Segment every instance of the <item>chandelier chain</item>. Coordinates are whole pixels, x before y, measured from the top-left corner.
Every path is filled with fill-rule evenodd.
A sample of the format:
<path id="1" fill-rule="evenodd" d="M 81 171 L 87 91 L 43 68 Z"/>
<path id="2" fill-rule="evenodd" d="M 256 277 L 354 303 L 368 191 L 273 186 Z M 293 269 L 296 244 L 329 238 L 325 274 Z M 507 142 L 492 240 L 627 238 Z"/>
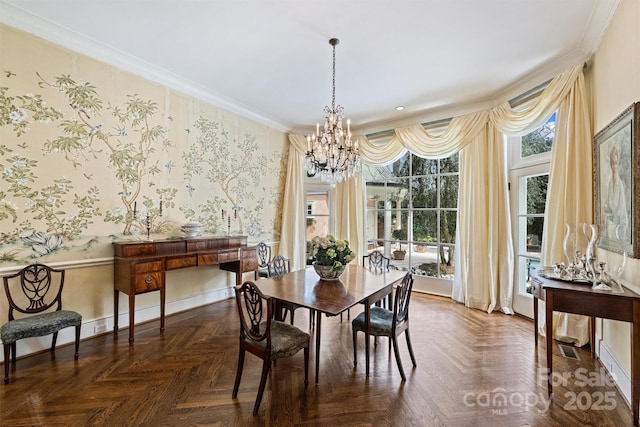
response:
<path id="1" fill-rule="evenodd" d="M 332 82 L 332 110 L 335 110 L 335 88 L 336 86 L 335 81 L 335 77 L 336 71 L 335 73 L 336 65 L 336 48 L 334 43 L 333 45 L 333 61 Z"/>

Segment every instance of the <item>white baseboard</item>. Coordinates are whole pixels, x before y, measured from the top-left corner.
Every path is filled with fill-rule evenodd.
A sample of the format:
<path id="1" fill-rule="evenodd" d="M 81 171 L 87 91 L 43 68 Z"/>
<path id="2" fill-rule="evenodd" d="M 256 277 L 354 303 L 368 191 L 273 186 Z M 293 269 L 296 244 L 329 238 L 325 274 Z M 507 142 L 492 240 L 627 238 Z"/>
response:
<path id="1" fill-rule="evenodd" d="M 625 371 L 619 362 L 615 357 L 613 352 L 602 339 L 597 339 L 599 345 L 596 346 L 596 353 L 599 358 L 601 363 L 613 378 L 615 381 L 617 386 L 627 401 L 627 403 L 631 402 L 631 380 L 629 372 Z"/>
<path id="2" fill-rule="evenodd" d="M 205 293 L 166 303 L 165 310 L 165 316 L 229 298 L 233 295 L 233 286 L 214 290 Z M 113 315 L 83 322 L 81 329 L 81 340 L 106 333 L 113 332 Z M 16 348 L 18 357 L 26 356 L 38 352 L 50 349 L 52 334 L 42 337 L 26 338 L 18 341 Z M 135 320 L 137 324 L 152 320 L 159 319 L 159 305 L 150 306 L 135 311 Z M 59 332 L 56 347 L 75 342 L 75 328 L 66 328 Z M 118 317 L 119 329 L 129 327 L 129 316 L 128 312 L 120 312 Z M 0 362 L 4 362 L 4 354 L 0 351 Z M 80 349 L 80 357 L 82 357 L 82 343 Z M 124 308 L 121 302 L 120 309 Z"/>

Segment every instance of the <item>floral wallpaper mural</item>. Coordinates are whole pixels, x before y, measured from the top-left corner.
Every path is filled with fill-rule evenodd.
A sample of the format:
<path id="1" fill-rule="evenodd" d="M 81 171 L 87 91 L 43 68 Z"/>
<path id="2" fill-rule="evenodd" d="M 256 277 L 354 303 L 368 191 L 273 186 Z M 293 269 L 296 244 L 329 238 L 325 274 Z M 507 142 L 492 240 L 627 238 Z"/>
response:
<path id="1" fill-rule="evenodd" d="M 279 239 L 280 217 L 286 160 L 284 137 L 272 142 L 268 128 L 157 85 L 102 65 L 103 72 L 83 72 L 79 65 L 71 66 L 73 73 L 44 71 L 4 62 L 11 55 L 2 55 L 0 82 L 0 172 L 2 179 L 0 190 L 0 265 L 34 262 L 35 257 L 43 262 L 106 257 L 113 255 L 111 243 L 116 240 L 183 238 L 180 226 L 187 222 L 199 222 L 205 235 L 241 234 L 249 236 L 249 242 Z M 142 87 L 141 92 L 122 89 L 108 79 L 115 74 L 117 83 L 127 78 L 127 86 Z M 109 87 L 103 90 L 98 82 Z M 86 76 L 95 77 L 95 83 Z"/>

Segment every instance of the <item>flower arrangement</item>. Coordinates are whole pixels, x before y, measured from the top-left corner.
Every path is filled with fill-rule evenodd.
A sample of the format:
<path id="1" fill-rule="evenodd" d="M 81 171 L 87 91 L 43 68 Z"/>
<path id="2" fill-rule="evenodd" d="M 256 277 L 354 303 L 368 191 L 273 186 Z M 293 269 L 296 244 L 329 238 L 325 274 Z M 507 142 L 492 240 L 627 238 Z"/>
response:
<path id="1" fill-rule="evenodd" d="M 336 240 L 333 235 L 328 235 L 324 237 L 316 236 L 311 240 L 310 249 L 310 253 L 316 265 L 331 266 L 330 272 L 332 272 L 337 269 L 340 270 L 348 263 L 354 259 L 355 255 L 350 248 L 348 240 Z"/>

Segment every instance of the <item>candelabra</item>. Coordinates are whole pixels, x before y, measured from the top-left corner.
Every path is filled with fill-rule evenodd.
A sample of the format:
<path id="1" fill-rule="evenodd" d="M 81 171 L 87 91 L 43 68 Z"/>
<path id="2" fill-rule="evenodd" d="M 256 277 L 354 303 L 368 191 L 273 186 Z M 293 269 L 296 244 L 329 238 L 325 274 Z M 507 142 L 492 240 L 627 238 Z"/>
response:
<path id="1" fill-rule="evenodd" d="M 231 235 L 230 229 L 231 227 L 231 217 L 232 215 L 223 209 L 222 210 L 222 220 L 224 221 L 226 217 L 227 221 L 227 235 Z M 237 212 L 240 208 L 236 206 L 232 207 L 234 221 L 237 220 Z"/>
<path id="2" fill-rule="evenodd" d="M 154 216 L 147 211 L 145 218 L 145 223 L 147 234 L 146 241 L 153 241 L 150 235 L 153 224 Z M 133 216 L 133 220 L 137 220 L 137 202 L 134 202 Z M 160 199 L 158 212 L 158 216 L 162 216 L 163 213 L 162 202 Z"/>

